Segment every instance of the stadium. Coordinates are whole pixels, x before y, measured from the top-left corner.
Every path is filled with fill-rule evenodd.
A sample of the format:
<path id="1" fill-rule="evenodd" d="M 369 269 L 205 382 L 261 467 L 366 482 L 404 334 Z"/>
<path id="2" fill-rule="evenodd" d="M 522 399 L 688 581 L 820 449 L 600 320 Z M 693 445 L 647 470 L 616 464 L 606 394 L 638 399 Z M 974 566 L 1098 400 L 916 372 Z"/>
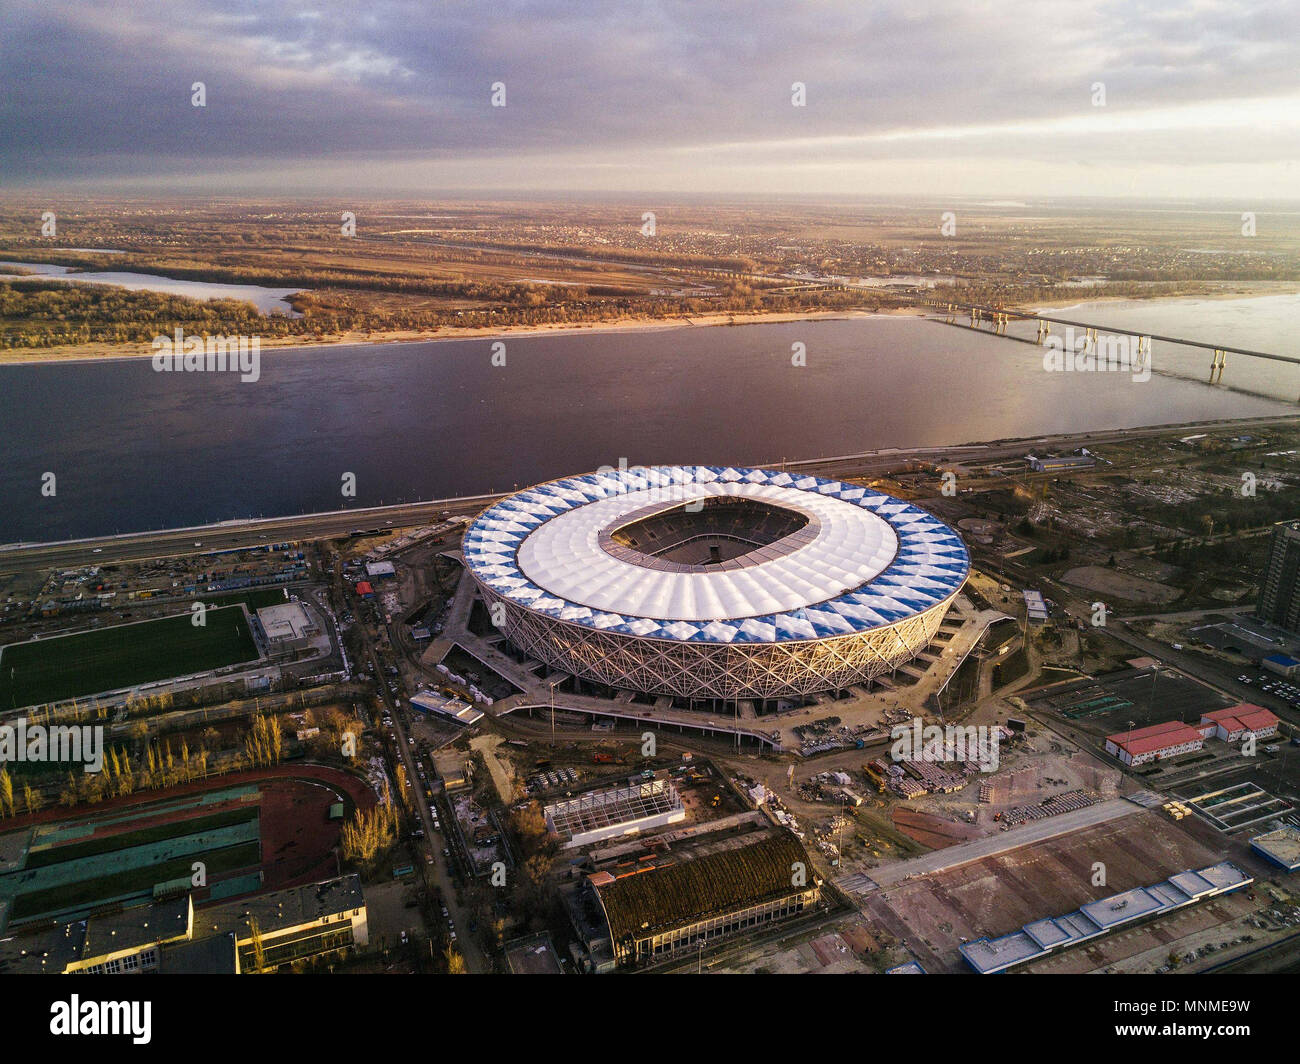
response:
<path id="1" fill-rule="evenodd" d="M 482 512 L 466 530 L 462 554 L 494 621 L 516 650 L 559 671 L 611 688 L 694 700 L 781 699 L 862 684 L 899 667 L 927 647 L 968 574 L 969 556 L 957 533 L 918 507 L 860 486 L 783 471 L 705 466 L 663 466 L 600 471 L 548 482 L 510 496 Z"/>

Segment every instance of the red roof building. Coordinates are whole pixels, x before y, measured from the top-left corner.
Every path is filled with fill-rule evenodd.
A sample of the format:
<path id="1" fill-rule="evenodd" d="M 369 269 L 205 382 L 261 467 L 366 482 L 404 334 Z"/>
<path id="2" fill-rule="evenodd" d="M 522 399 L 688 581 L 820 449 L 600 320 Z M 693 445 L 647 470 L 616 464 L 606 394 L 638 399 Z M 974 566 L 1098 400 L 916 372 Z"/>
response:
<path id="1" fill-rule="evenodd" d="M 1203 714 L 1201 720 L 1202 725 L 1214 725 L 1216 737 L 1228 742 L 1234 742 L 1248 735 L 1255 737 L 1267 737 L 1277 733 L 1279 718 L 1266 708 L 1247 703 L 1243 703 L 1236 706 Z"/>
<path id="2" fill-rule="evenodd" d="M 1107 737 L 1105 744 L 1105 751 L 1131 767 L 1201 749 L 1204 739 L 1201 732 L 1189 725 L 1174 721 L 1149 726 L 1129 732 L 1123 732 Z"/>

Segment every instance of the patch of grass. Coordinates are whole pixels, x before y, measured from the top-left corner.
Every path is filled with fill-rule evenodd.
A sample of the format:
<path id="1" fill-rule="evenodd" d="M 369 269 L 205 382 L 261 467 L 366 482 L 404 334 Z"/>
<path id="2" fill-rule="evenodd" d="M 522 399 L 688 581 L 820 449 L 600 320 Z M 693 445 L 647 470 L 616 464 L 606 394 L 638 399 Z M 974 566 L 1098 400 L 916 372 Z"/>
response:
<path id="1" fill-rule="evenodd" d="M 251 612 L 267 606 L 281 605 L 288 601 L 285 595 L 283 586 L 254 588 L 238 592 L 199 596 L 203 601 L 227 606 L 244 603 Z"/>
<path id="2" fill-rule="evenodd" d="M 0 708 L 6 709 L 51 702 L 203 671 L 258 658 L 257 652 L 243 610 L 220 606 L 207 612 L 207 625 L 194 627 L 189 614 L 15 644 L 0 649 Z"/>

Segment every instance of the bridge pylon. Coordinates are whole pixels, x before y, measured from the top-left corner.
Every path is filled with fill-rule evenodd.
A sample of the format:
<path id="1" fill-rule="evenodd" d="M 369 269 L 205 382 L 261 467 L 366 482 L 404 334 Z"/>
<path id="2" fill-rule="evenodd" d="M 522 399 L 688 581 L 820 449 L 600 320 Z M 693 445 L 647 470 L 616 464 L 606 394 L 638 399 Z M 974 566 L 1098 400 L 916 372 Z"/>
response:
<path id="1" fill-rule="evenodd" d="M 1210 370 L 1209 383 L 1216 383 L 1221 382 L 1224 370 L 1226 367 L 1226 352 L 1221 349 L 1214 349 Z"/>

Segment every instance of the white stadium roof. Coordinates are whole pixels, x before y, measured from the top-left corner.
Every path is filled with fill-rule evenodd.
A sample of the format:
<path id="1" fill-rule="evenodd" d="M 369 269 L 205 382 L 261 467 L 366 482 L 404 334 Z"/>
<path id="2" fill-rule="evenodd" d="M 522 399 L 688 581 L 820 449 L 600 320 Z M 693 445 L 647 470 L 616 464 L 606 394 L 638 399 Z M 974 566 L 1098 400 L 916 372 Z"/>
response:
<path id="1" fill-rule="evenodd" d="M 819 533 L 802 549 L 744 568 L 703 572 L 666 571 L 643 566 L 605 551 L 598 541 L 598 532 L 646 505 L 653 491 L 636 491 L 596 501 L 559 514 L 540 526 L 520 544 L 517 559 L 521 572 L 539 586 L 568 601 L 611 612 L 673 620 L 739 619 L 797 609 L 835 597 L 872 579 L 893 560 L 899 542 L 890 524 L 870 510 L 831 496 L 821 496 L 794 488 L 743 482 L 718 481 L 684 485 L 678 504 L 706 496 L 732 496 L 807 510 L 820 520 Z"/>
<path id="2" fill-rule="evenodd" d="M 468 528 L 462 545 L 465 561 L 478 580 L 507 601 L 560 620 L 627 635 L 694 642 L 741 643 L 820 639 L 888 626 L 934 607 L 958 591 L 968 572 L 968 553 L 956 533 L 925 511 L 893 497 L 842 482 L 772 470 L 702 466 L 673 466 L 611 470 L 546 483 L 504 499 L 480 515 Z M 808 520 L 802 532 L 718 566 L 665 565 L 632 551 L 609 549 L 608 531 L 657 509 L 668 510 L 701 498 L 743 499 L 796 511 Z"/>

